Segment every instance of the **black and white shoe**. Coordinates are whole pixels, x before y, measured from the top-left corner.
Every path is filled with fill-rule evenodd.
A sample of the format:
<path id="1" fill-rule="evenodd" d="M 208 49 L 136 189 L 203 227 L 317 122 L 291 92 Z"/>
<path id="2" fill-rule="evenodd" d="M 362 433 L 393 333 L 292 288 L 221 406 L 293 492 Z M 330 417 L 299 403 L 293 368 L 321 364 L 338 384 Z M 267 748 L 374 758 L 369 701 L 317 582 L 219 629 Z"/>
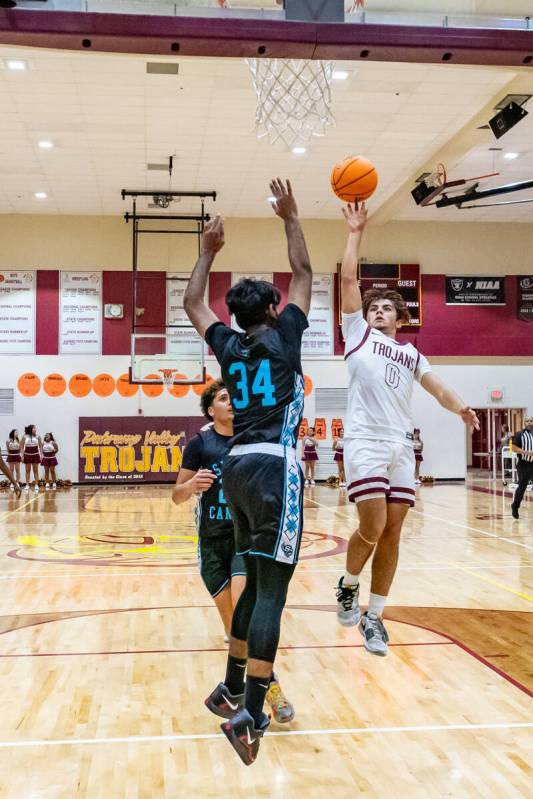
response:
<path id="1" fill-rule="evenodd" d="M 205 705 L 211 712 L 220 717 L 227 719 L 231 719 L 242 709 L 244 702 L 244 693 L 236 695 L 232 695 L 224 683 L 220 683 L 205 700 Z"/>
<path id="2" fill-rule="evenodd" d="M 336 590 L 337 608 L 337 618 L 339 623 L 343 626 L 355 626 L 361 621 L 361 611 L 359 605 L 359 585 L 355 586 L 343 586 L 343 577 L 341 577 Z"/>
<path id="3" fill-rule="evenodd" d="M 519 519 L 519 516 L 518 509 L 514 503 L 514 501 L 511 505 L 511 507 L 512 517 L 515 519 Z"/>
<path id="4" fill-rule="evenodd" d="M 389 638 L 382 620 L 376 614 L 365 612 L 362 616 L 360 621 L 359 628 L 364 640 L 365 649 L 371 653 L 382 657 L 387 655 Z"/>
<path id="5" fill-rule="evenodd" d="M 262 721 L 257 729 L 254 720 L 250 713 L 243 707 L 231 720 L 221 724 L 221 728 L 229 741 L 245 765 L 251 765 L 256 759 L 260 744 L 260 741 L 269 725 L 270 721 L 267 715 L 263 714 Z"/>

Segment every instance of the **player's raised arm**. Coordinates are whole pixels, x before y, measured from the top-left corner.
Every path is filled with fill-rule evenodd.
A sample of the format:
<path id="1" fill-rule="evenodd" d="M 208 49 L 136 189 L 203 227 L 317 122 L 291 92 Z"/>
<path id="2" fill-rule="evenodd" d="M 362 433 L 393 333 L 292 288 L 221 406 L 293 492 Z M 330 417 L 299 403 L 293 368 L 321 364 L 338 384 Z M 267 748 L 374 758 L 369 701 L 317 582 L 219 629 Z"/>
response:
<path id="1" fill-rule="evenodd" d="M 214 219 L 210 220 L 205 227 L 201 242 L 201 253 L 194 268 L 185 292 L 183 301 L 185 311 L 199 334 L 203 337 L 208 327 L 218 321 L 218 318 L 205 302 L 204 297 L 209 273 L 217 253 L 224 245 L 224 222 L 218 214 Z"/>
<path id="2" fill-rule="evenodd" d="M 478 418 L 473 409 L 466 405 L 461 398 L 438 377 L 433 372 L 427 372 L 422 376 L 421 383 L 422 387 L 438 400 L 440 405 L 451 412 L 460 416 L 465 424 L 475 429 L 479 430 L 480 426 Z"/>
<path id="3" fill-rule="evenodd" d="M 367 219 L 367 211 L 364 201 L 359 207 L 357 203 L 345 205 L 342 210 L 348 226 L 349 231 L 341 268 L 341 309 L 343 313 L 348 314 L 354 313 L 362 308 L 362 300 L 358 282 L 358 262 L 360 243 Z"/>
<path id="4" fill-rule="evenodd" d="M 299 221 L 297 208 L 290 181 L 286 180 L 286 185 L 278 178 L 271 180 L 270 189 L 275 200 L 272 204 L 274 212 L 284 221 L 288 245 L 288 252 L 291 269 L 293 274 L 289 288 L 288 297 L 288 302 L 297 305 L 307 317 L 310 307 L 312 288 L 312 269 L 303 232 Z"/>

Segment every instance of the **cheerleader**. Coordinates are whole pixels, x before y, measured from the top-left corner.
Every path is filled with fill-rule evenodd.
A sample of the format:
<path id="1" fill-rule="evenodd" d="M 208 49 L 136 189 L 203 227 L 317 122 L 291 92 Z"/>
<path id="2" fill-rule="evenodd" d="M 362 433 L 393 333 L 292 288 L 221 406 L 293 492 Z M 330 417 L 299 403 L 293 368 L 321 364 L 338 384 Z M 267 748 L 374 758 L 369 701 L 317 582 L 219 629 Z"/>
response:
<path id="1" fill-rule="evenodd" d="M 50 481 L 52 489 L 57 489 L 55 468 L 58 463 L 56 456 L 58 450 L 58 446 L 51 432 L 45 434 L 42 446 L 42 456 L 41 463 L 45 471 L 45 490 L 50 489 Z"/>
<path id="2" fill-rule="evenodd" d="M 415 484 L 420 485 L 419 473 L 421 464 L 423 461 L 423 457 L 422 453 L 423 449 L 423 442 L 420 437 L 420 428 L 415 428 L 413 432 L 413 446 L 415 458 Z"/>
<path id="3" fill-rule="evenodd" d="M 334 460 L 337 464 L 339 480 L 339 488 L 345 488 L 346 486 L 344 463 L 344 456 L 343 452 L 344 448 L 344 429 L 340 428 L 338 437 L 334 438 L 333 442 Z"/>
<path id="4" fill-rule="evenodd" d="M 30 480 L 31 472 L 33 471 L 34 480 L 33 483 L 35 492 L 39 492 L 38 479 L 38 467 L 41 462 L 42 452 L 42 443 L 40 437 L 37 436 L 35 425 L 29 425 L 25 427 L 25 433 L 22 439 L 21 447 L 25 468 L 26 482 L 25 489 L 29 491 L 30 485 Z"/>
<path id="5" fill-rule="evenodd" d="M 305 487 L 315 486 L 315 474 L 316 462 L 318 461 L 317 446 L 317 442 L 314 437 L 315 431 L 314 427 L 310 427 L 307 434 L 302 441 L 302 461 L 305 465 Z"/>
<path id="6" fill-rule="evenodd" d="M 20 465 L 22 461 L 21 448 L 21 444 L 17 430 L 14 429 L 10 431 L 8 440 L 6 441 L 7 457 L 7 462 L 14 475 L 16 483 L 20 483 Z M 14 490 L 14 483 L 10 483 L 11 490 Z"/>

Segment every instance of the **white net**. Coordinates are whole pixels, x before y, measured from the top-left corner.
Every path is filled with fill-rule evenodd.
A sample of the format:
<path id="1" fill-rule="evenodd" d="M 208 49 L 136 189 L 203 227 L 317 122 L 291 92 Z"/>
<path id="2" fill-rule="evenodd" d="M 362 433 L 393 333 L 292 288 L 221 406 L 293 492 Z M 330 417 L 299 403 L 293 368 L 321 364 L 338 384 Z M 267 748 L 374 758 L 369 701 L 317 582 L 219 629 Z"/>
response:
<path id="1" fill-rule="evenodd" d="M 259 138 L 267 136 L 272 143 L 282 140 L 289 148 L 308 140 L 313 136 L 323 136 L 328 126 L 336 124 L 331 109 L 331 81 L 335 62 L 327 61 L 313 61 L 293 59 L 265 59 L 249 58 L 247 63 L 251 71 L 257 97 L 256 120 L 256 130 Z"/>
<path id="2" fill-rule="evenodd" d="M 165 387 L 169 390 L 174 384 L 174 375 L 177 370 L 175 369 L 158 369 L 162 374 L 162 381 Z"/>

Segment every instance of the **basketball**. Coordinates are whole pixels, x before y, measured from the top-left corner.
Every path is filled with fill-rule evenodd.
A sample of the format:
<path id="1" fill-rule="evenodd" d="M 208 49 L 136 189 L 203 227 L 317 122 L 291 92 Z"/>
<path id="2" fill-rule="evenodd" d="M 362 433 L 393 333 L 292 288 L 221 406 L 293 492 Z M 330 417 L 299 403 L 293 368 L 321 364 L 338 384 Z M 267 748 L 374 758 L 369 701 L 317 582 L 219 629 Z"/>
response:
<path id="1" fill-rule="evenodd" d="M 368 159 L 358 156 L 350 156 L 334 166 L 331 173 L 331 188 L 338 198 L 346 202 L 353 202 L 367 200 L 374 192 L 378 183 L 378 176 L 375 167 Z"/>

